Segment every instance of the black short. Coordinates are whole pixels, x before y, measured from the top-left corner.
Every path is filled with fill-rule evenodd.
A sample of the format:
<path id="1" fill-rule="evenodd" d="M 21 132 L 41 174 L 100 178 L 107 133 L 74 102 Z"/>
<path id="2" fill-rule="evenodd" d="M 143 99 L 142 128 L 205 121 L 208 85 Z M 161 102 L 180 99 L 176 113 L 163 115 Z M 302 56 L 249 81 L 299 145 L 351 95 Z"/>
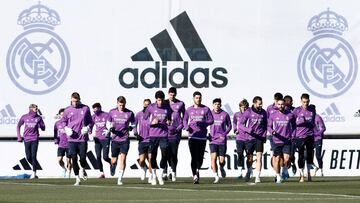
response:
<path id="1" fill-rule="evenodd" d="M 291 149 L 291 144 L 278 144 L 274 143 L 273 154 L 273 156 L 279 156 L 285 154 L 286 154 L 290 155 Z"/>
<path id="2" fill-rule="evenodd" d="M 166 150 L 166 149 L 168 145 L 168 141 L 167 137 L 150 137 L 149 149 L 149 153 L 154 153 L 155 149 L 157 152 L 159 145 L 161 150 Z"/>
<path id="3" fill-rule="evenodd" d="M 58 157 L 64 157 L 66 155 L 67 158 L 71 158 L 69 151 L 69 148 L 64 148 L 58 147 L 57 154 Z"/>
<path id="4" fill-rule="evenodd" d="M 211 144 L 209 145 L 210 149 L 210 152 L 213 153 L 217 153 L 217 156 L 225 156 L 226 154 L 227 147 L 228 146 L 224 145 Z"/>
<path id="5" fill-rule="evenodd" d="M 138 144 L 138 149 L 139 155 L 144 154 L 145 154 L 149 153 L 149 149 L 150 143 L 148 142 L 139 141 Z"/>
<path id="6" fill-rule="evenodd" d="M 263 152 L 264 150 L 264 140 L 256 139 L 252 140 L 246 141 L 246 148 L 247 154 L 252 154 L 255 152 L 253 151 L 259 152 Z"/>
<path id="7" fill-rule="evenodd" d="M 112 141 L 111 145 L 111 149 L 112 157 L 117 157 L 121 154 L 127 154 L 129 150 L 129 146 L 130 144 L 129 140 L 125 140 L 127 141 L 120 142 Z"/>

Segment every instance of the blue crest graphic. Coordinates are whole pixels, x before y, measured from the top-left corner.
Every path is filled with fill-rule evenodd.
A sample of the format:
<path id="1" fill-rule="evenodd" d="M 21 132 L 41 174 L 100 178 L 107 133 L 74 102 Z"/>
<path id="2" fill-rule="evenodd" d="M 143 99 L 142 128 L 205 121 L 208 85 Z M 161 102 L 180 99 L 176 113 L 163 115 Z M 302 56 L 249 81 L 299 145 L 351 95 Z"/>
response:
<path id="1" fill-rule="evenodd" d="M 298 59 L 297 67 L 298 75 L 303 86 L 312 94 L 321 98 L 335 98 L 345 93 L 352 85 L 356 79 L 358 66 L 357 62 L 357 58 L 353 49 L 347 41 L 341 37 L 343 32 L 348 30 L 348 24 L 345 18 L 328 9 L 328 10 L 321 13 L 311 18 L 308 24 L 308 30 L 313 32 L 314 36 L 302 49 Z"/>
<path id="2" fill-rule="evenodd" d="M 7 58 L 7 70 L 10 77 L 14 84 L 21 90 L 30 94 L 39 95 L 49 93 L 61 85 L 65 79 L 69 71 L 70 63 L 70 57 L 68 49 L 65 43 L 57 34 L 53 32 L 54 28 L 61 23 L 60 18 L 57 12 L 39 3 L 21 12 L 18 18 L 17 24 L 24 26 L 24 32 L 17 37 L 12 43 L 8 51 Z"/>

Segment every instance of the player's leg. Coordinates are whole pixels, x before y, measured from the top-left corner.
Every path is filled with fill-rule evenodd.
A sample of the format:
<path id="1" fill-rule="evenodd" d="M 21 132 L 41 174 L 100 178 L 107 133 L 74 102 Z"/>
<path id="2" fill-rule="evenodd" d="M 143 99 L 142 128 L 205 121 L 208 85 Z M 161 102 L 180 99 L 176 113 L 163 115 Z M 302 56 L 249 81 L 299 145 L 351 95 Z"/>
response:
<path id="1" fill-rule="evenodd" d="M 111 170 L 111 159 L 109 158 L 110 144 L 110 138 L 109 138 L 105 140 L 101 140 L 102 150 L 102 154 L 104 162 L 105 160 L 109 165 Z"/>
<path id="2" fill-rule="evenodd" d="M 66 160 L 67 164 L 66 166 L 67 170 L 67 177 L 70 178 L 71 176 L 72 165 L 72 161 L 69 148 L 66 148 L 65 151 Z"/>
<path id="3" fill-rule="evenodd" d="M 260 177 L 262 166 L 263 147 L 264 144 L 262 140 L 257 139 L 256 142 L 256 167 L 254 175 L 255 175 L 255 183 L 260 183 Z"/>
<path id="4" fill-rule="evenodd" d="M 87 180 L 87 174 L 85 169 L 86 165 L 86 161 L 87 147 L 87 142 L 80 142 L 79 145 L 79 160 L 81 168 L 81 172 L 82 178 L 83 180 Z"/>
<path id="5" fill-rule="evenodd" d="M 196 172 L 196 162 L 197 150 L 195 142 L 197 140 L 193 139 L 189 139 L 188 142 L 189 149 L 191 156 L 191 169 L 194 181 L 195 184 L 195 179 L 197 179 Z"/>
<path id="6" fill-rule="evenodd" d="M 281 183 L 280 168 L 281 167 L 280 162 L 280 158 L 282 155 L 282 146 L 280 145 L 276 145 L 275 147 L 274 145 L 273 151 L 274 163 L 273 167 L 275 171 L 276 175 L 276 183 Z"/>
<path id="7" fill-rule="evenodd" d="M 215 184 L 219 182 L 218 170 L 217 163 L 217 157 L 218 145 L 212 144 L 209 145 L 210 149 L 211 164 L 211 168 L 213 172 L 214 179 L 215 179 L 213 183 L 215 183 Z"/>
<path id="8" fill-rule="evenodd" d="M 147 145 L 144 142 L 140 141 L 138 143 L 139 160 L 139 165 L 141 169 L 141 177 L 140 175 L 141 180 L 145 180 L 146 174 L 146 163 L 145 163 L 147 151 L 146 151 L 147 149 L 145 145 Z"/>
<path id="9" fill-rule="evenodd" d="M 80 181 L 79 170 L 80 169 L 78 163 L 78 156 L 77 156 L 79 151 L 78 146 L 79 143 L 75 142 L 69 142 L 69 153 L 71 157 L 72 161 L 73 168 L 76 181 L 74 185 L 80 185 L 81 179 Z"/>
<path id="10" fill-rule="evenodd" d="M 243 177 L 242 172 L 245 168 L 244 163 L 244 155 L 245 147 L 245 143 L 244 141 L 236 140 L 236 144 L 238 159 L 239 173 L 239 177 L 237 178 L 241 178 Z"/>
<path id="11" fill-rule="evenodd" d="M 225 164 L 226 164 L 225 159 L 226 152 L 227 148 L 227 145 L 226 144 L 222 145 L 219 145 L 218 148 L 219 165 L 219 166 L 221 174 L 221 177 L 224 178 L 226 177 L 226 172 L 224 168 Z"/>
<path id="12" fill-rule="evenodd" d="M 256 140 L 248 140 L 250 141 L 246 141 L 246 149 L 247 159 L 246 163 L 247 167 L 247 172 L 245 178 L 245 182 L 249 182 L 251 177 L 252 171 L 253 159 L 253 155 L 255 150 Z"/>
<path id="13" fill-rule="evenodd" d="M 103 170 L 102 157 L 102 145 L 99 139 L 98 138 L 94 138 L 95 146 L 95 150 L 97 161 L 98 166 L 100 171 L 100 175 L 99 178 L 105 178 L 105 175 Z"/>
<path id="14" fill-rule="evenodd" d="M 163 179 L 163 175 L 164 169 L 167 165 L 169 157 L 167 153 L 168 153 L 168 141 L 167 137 L 161 137 L 163 138 L 159 138 L 159 145 L 162 157 L 166 157 L 166 159 L 160 161 L 160 174 L 158 176 L 159 184 L 162 185 L 164 184 Z"/>
<path id="15" fill-rule="evenodd" d="M 129 141 L 125 141 L 120 144 L 120 154 L 118 158 L 119 160 L 119 175 L 117 184 L 120 185 L 124 184 L 123 183 L 123 177 L 126 165 L 126 159 L 130 144 L 130 142 Z"/>
<path id="16" fill-rule="evenodd" d="M 157 176 L 157 169 L 158 167 L 156 157 L 157 157 L 157 153 L 159 145 L 159 138 L 155 137 L 151 137 L 150 139 L 150 143 L 149 150 L 150 151 L 149 156 L 150 165 L 152 169 L 152 173 L 151 177 L 152 181 L 151 183 L 152 185 L 156 185 L 157 184 L 156 180 Z"/>
<path id="17" fill-rule="evenodd" d="M 169 140 L 168 145 L 168 149 L 167 153 L 169 158 L 170 171 L 169 178 L 171 175 L 171 179 L 173 182 L 176 181 L 176 171 L 178 159 L 177 158 L 178 145 L 178 141 L 176 140 Z"/>
<path id="18" fill-rule="evenodd" d="M 31 155 L 33 171 L 32 178 L 37 179 L 38 177 L 36 173 L 36 172 L 38 168 L 37 162 L 38 164 L 37 158 L 37 154 L 39 141 L 37 139 L 36 141 L 32 141 L 30 142 L 31 144 Z"/>
<path id="19" fill-rule="evenodd" d="M 298 151 L 298 161 L 299 171 L 300 175 L 299 182 L 304 182 L 304 171 L 305 161 L 304 156 L 305 150 L 304 139 L 302 138 L 298 138 L 295 140 L 295 144 Z"/>
<path id="20" fill-rule="evenodd" d="M 64 148 L 62 148 L 58 147 L 57 153 L 57 157 L 59 165 L 61 166 L 62 170 L 61 176 L 65 178 L 67 173 L 67 168 L 65 167 L 64 158 L 66 149 Z"/>
<path id="21" fill-rule="evenodd" d="M 321 176 L 323 176 L 323 167 L 322 152 L 322 140 L 317 140 L 319 141 L 316 141 L 314 145 L 315 145 L 316 153 L 316 158 L 318 163 L 318 167 L 317 170 L 315 170 L 315 175 L 316 173 L 316 171 L 319 170 L 320 169 Z"/>
<path id="22" fill-rule="evenodd" d="M 198 154 L 196 163 L 197 163 L 196 169 L 196 173 L 198 178 L 198 182 L 200 180 L 200 176 L 199 171 L 202 166 L 203 162 L 204 156 L 206 145 L 206 140 L 197 140 L 198 142 L 197 141 L 198 149 Z"/>
<path id="23" fill-rule="evenodd" d="M 310 170 L 312 169 L 314 165 L 313 161 L 314 157 L 314 138 L 313 136 L 309 136 L 305 138 L 305 142 L 306 154 L 306 160 L 308 172 L 308 181 L 311 181 L 311 174 Z"/>
<path id="24" fill-rule="evenodd" d="M 117 162 L 118 157 L 120 153 L 120 146 L 118 142 L 112 141 L 111 144 L 111 168 L 110 173 L 111 171 L 111 176 L 114 176 L 116 172 Z"/>

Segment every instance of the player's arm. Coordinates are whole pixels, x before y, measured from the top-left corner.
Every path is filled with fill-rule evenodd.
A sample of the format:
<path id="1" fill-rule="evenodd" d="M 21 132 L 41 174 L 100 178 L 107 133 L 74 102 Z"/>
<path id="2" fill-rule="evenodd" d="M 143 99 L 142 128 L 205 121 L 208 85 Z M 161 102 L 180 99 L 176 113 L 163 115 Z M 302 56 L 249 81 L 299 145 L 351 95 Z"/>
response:
<path id="1" fill-rule="evenodd" d="M 21 127 L 24 123 L 24 119 L 25 118 L 21 117 L 17 125 L 17 138 L 18 142 L 22 142 L 23 140 L 23 139 L 20 132 Z"/>
<path id="2" fill-rule="evenodd" d="M 55 123 L 53 131 L 54 133 L 53 132 L 54 136 L 54 143 L 57 144 L 59 143 L 58 133 L 58 129 L 56 124 Z"/>
<path id="3" fill-rule="evenodd" d="M 229 114 L 226 114 L 225 122 L 226 124 L 226 130 L 224 134 L 225 134 L 225 136 L 229 134 L 232 128 L 232 125 L 231 120 Z"/>
<path id="4" fill-rule="evenodd" d="M 249 126 L 248 124 L 249 118 L 249 114 L 248 112 L 250 111 L 246 111 L 240 119 L 239 124 L 239 129 L 250 134 L 252 133 L 252 129 L 251 127 L 247 127 Z"/>
<path id="5" fill-rule="evenodd" d="M 205 121 L 204 121 L 207 126 L 212 125 L 214 123 L 214 119 L 210 109 L 208 108 L 207 107 L 207 112 L 205 116 Z"/>
<path id="6" fill-rule="evenodd" d="M 189 130 L 189 123 L 188 125 L 189 116 L 188 111 L 185 111 L 184 117 L 183 120 L 183 129 L 187 131 Z"/>
<path id="7" fill-rule="evenodd" d="M 43 131 L 45 131 L 45 124 L 42 118 L 43 117 L 40 117 L 39 124 L 40 129 Z"/>

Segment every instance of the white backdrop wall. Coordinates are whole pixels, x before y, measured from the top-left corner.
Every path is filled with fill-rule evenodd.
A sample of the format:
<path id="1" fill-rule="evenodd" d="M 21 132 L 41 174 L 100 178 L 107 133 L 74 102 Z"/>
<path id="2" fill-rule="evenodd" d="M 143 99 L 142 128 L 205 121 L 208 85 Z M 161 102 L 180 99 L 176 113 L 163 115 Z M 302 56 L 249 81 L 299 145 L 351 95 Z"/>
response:
<path id="1" fill-rule="evenodd" d="M 360 176 L 360 151 L 358 142 L 349 142 L 349 140 L 324 140 L 323 151 L 323 158 L 324 164 L 323 168 L 325 176 Z M 0 168 L 0 175 L 16 175 L 26 173 L 31 175 L 31 166 L 24 160 L 25 156 L 23 143 L 9 142 L 0 142 L 0 153 L 12 156 L 2 156 L 1 160 L 3 164 Z M 62 169 L 57 162 L 57 147 L 53 142 L 47 141 L 42 141 L 39 143 L 38 156 L 38 161 L 42 169 L 37 172 L 40 177 L 61 177 Z M 190 164 L 191 159 L 187 141 L 181 140 L 179 147 L 177 174 L 180 177 L 190 177 L 192 174 Z M 140 177 L 140 171 L 138 163 L 137 165 L 138 154 L 136 141 L 131 141 L 127 159 L 127 164 L 124 177 Z M 225 167 L 228 177 L 236 177 L 240 174 L 239 170 L 236 166 L 237 160 L 236 145 L 234 140 L 229 140 L 227 150 L 226 161 L 227 163 Z M 100 175 L 99 170 L 96 170 L 96 161 L 90 157 L 95 156 L 94 142 L 89 142 L 88 148 L 87 163 L 89 167 L 87 171 L 88 175 L 92 177 L 96 177 Z M 263 165 L 262 176 L 273 176 L 274 172 L 271 166 L 271 158 L 272 154 L 269 142 L 267 142 L 264 149 Z M 213 174 L 210 168 L 210 161 L 209 146 L 207 145 L 201 172 L 201 177 L 212 177 Z M 109 164 L 103 161 L 104 171 L 107 177 L 111 177 L 109 170 Z M 158 157 L 158 164 L 160 160 L 160 154 Z M 26 170 L 26 164 L 30 167 Z M 314 162 L 317 166 L 316 158 Z M 255 162 L 252 168 L 255 168 Z"/>
<path id="2" fill-rule="evenodd" d="M 301 93 L 310 92 L 311 102 L 316 104 L 318 113 L 322 114 L 326 122 L 328 134 L 359 134 L 359 118 L 355 114 L 359 108 L 357 104 L 360 99 L 357 72 L 357 57 L 360 53 L 360 17 L 358 13 L 360 5 L 355 1 L 329 1 L 321 0 L 289 1 L 285 0 L 269 1 L 256 0 L 252 1 L 234 0 L 227 1 L 189 0 L 163 0 L 151 1 L 139 0 L 107 1 L 91 0 L 65 1 L 44 0 L 40 4 L 57 12 L 58 16 L 42 7 L 41 17 L 48 15 L 47 21 L 53 29 L 41 27 L 37 21 L 29 23 L 36 12 L 31 14 L 30 6 L 39 5 L 38 1 L 10 0 L 0 8 L 0 24 L 2 28 L 0 35 L 0 137 L 14 137 L 17 119 L 26 112 L 30 103 L 37 103 L 44 114 L 47 130 L 40 136 L 52 136 L 54 117 L 59 108 L 69 105 L 70 95 L 73 91 L 78 91 L 81 95 L 83 103 L 90 105 L 100 101 L 104 110 L 108 110 L 116 105 L 116 98 L 122 94 L 128 99 L 127 107 L 136 112 L 141 110 L 143 98 L 153 98 L 155 91 L 159 89 L 166 91 L 170 86 L 170 72 L 176 68 L 184 68 L 184 64 L 188 64 L 187 84 L 179 73 L 173 75 L 172 80 L 184 87 L 178 90 L 178 97 L 190 106 L 193 91 L 200 90 L 203 94 L 204 104 L 209 105 L 215 97 L 221 97 L 228 111 L 237 111 L 239 101 L 243 98 L 250 100 L 256 95 L 262 96 L 266 106 L 272 103 L 272 97 L 275 92 L 293 95 L 294 105 L 298 106 Z M 187 14 L 211 59 L 196 58 L 196 48 L 202 48 L 193 37 L 194 31 L 184 29 L 179 31 L 191 37 L 180 39 L 174 26 L 169 22 L 184 12 Z M 173 44 L 170 48 L 166 66 L 156 49 L 163 45 L 153 45 L 152 40 L 160 39 L 160 44 L 166 41 L 164 37 L 156 38 L 163 30 L 167 31 Z M 128 72 L 120 79 L 127 84 L 137 83 L 137 88 L 126 88 L 119 82 L 119 74 L 127 68 L 138 69 L 138 81 Z M 131 57 L 146 47 L 154 61 L 134 61 Z M 318 29 L 323 22 L 326 31 L 315 35 L 308 28 L 309 20 L 318 15 L 311 25 Z M 198 67 L 209 74 L 195 73 L 194 82 L 206 87 L 199 88 L 191 82 L 191 75 Z M 159 61 L 159 76 L 149 73 L 140 78 L 143 71 L 157 68 L 155 63 Z M 159 88 L 146 88 L 140 81 L 145 78 L 146 83 L 159 82 Z M 182 59 L 177 61 L 172 61 L 174 46 Z M 185 49 L 182 39 L 195 47 Z M 193 51 L 195 58 L 187 54 L 187 50 Z"/>

